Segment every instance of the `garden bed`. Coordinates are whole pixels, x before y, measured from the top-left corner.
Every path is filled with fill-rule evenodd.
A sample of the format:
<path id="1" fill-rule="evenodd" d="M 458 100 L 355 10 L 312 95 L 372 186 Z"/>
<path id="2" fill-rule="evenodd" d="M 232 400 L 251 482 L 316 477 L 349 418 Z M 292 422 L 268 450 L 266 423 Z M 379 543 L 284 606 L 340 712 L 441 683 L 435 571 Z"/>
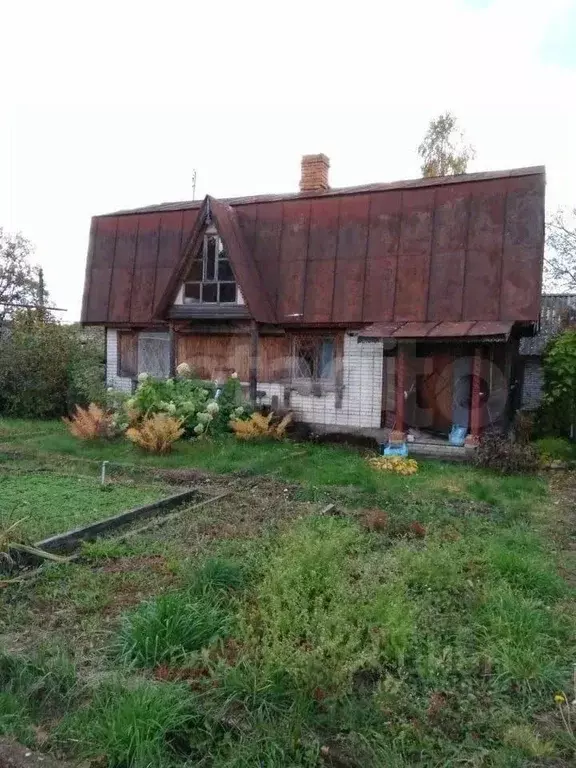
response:
<path id="1" fill-rule="evenodd" d="M 114 482 L 101 485 L 99 477 L 82 474 L 62 474 L 51 471 L 37 473 L 32 470 L 20 471 L 15 467 L 11 470 L 4 468 L 0 469 L 0 518 L 3 529 L 17 523 L 15 532 L 20 537 L 29 541 L 34 541 L 114 515 L 132 507 L 151 502 L 169 494 L 170 490 L 160 484 L 146 483 L 142 484 Z"/>

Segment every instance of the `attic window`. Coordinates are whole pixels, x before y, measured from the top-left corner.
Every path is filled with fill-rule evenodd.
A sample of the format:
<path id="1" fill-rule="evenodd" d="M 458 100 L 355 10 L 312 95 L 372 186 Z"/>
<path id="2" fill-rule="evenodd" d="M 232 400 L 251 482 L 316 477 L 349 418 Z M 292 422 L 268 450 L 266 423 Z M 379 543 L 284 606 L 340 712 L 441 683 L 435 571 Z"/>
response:
<path id="1" fill-rule="evenodd" d="M 202 243 L 194 260 L 184 286 L 184 304 L 191 304 L 202 303 L 219 304 L 237 303 L 237 287 L 227 253 L 221 239 L 212 227 L 205 234 Z"/>

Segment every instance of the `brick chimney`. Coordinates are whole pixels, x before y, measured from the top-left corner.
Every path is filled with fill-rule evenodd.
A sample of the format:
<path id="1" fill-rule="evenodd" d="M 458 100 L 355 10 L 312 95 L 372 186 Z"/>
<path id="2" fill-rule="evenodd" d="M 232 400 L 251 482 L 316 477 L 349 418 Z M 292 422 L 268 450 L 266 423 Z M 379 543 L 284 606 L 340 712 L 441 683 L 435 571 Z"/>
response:
<path id="1" fill-rule="evenodd" d="M 329 159 L 325 154 L 314 154 L 312 155 L 303 155 L 301 163 L 301 169 L 300 192 L 314 192 L 323 191 L 329 189 L 328 179 Z"/>

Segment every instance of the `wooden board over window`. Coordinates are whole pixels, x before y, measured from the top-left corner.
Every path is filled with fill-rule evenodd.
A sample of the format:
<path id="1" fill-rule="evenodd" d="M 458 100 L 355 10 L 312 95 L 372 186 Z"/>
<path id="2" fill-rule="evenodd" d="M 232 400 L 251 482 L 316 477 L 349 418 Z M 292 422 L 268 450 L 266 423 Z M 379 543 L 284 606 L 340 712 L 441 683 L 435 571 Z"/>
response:
<path id="1" fill-rule="evenodd" d="M 118 377 L 123 377 L 136 378 L 138 371 L 138 336 L 136 332 L 130 331 L 118 331 L 117 335 L 118 343 L 118 355 L 117 359 L 118 373 Z"/>

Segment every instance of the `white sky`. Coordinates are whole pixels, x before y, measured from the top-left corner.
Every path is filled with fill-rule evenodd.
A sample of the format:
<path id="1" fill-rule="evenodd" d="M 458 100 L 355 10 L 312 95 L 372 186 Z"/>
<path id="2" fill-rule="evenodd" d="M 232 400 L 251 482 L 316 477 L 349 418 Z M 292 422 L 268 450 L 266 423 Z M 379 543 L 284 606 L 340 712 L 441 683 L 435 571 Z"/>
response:
<path id="1" fill-rule="evenodd" d="M 87 2 L 4 0 L 0 1 L 0 226 L 21 231 L 36 244 L 36 261 L 44 267 L 48 289 L 58 306 L 68 307 L 67 321 L 79 318 L 90 215 L 167 200 L 190 199 L 192 168 L 198 171 L 197 197 L 296 191 L 301 154 L 324 151 L 331 159 L 330 184 L 339 186 L 419 176 L 416 148 L 431 118 L 447 108 L 455 112 L 478 154 L 469 171 L 542 164 L 547 166 L 547 208 L 576 204 L 576 0 L 358 0 L 340 5 L 325 0 L 188 2 L 131 0 Z"/>

